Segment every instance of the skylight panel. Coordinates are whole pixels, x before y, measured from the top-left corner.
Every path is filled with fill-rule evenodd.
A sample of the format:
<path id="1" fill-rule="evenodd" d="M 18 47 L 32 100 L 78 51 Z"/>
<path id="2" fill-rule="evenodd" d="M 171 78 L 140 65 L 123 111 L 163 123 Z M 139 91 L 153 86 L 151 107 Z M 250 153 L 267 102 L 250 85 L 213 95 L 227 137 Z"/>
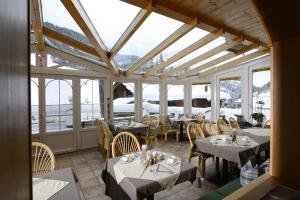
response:
<path id="1" fill-rule="evenodd" d="M 191 45 L 203 37 L 208 34 L 208 32 L 198 28 L 195 28 L 189 32 L 170 46 L 163 51 L 145 64 L 140 68 L 139 72 L 145 72 L 147 71 L 154 66 L 168 60 L 170 58 L 182 50 Z"/>
<path id="2" fill-rule="evenodd" d="M 140 8 L 134 6 L 124 2 L 117 0 L 80 0 L 81 3 L 97 31 L 104 43 L 106 47 L 110 50 L 133 20 L 140 10 Z"/>
<path id="3" fill-rule="evenodd" d="M 228 51 L 223 51 L 221 52 L 216 54 L 210 57 L 209 58 L 202 61 L 196 64 L 191 66 L 190 69 L 194 69 L 195 68 L 203 65 L 209 62 L 225 55 L 229 53 Z"/>
<path id="4" fill-rule="evenodd" d="M 151 13 L 149 17 L 146 20 L 130 39 L 119 52 L 114 58 L 115 61 L 121 69 L 126 69 L 148 53 L 179 28 L 183 25 L 183 23 L 167 17 L 156 13 Z"/>
<path id="5" fill-rule="evenodd" d="M 58 26 L 56 31 L 57 31 L 63 34 L 67 31 L 66 29 L 72 30 L 78 33 L 79 33 L 83 34 L 82 30 L 81 30 L 72 17 L 61 2 L 60 0 L 42 0 L 42 7 L 43 19 L 44 25 L 47 25 L 47 27 L 51 25 L 52 25 L 52 27 L 48 27 L 51 28 L 54 26 Z M 58 31 L 59 28 L 65 28 L 65 30 L 62 30 Z M 51 24 L 47 24 L 47 22 L 49 23 Z"/>
<path id="6" fill-rule="evenodd" d="M 181 59 L 175 62 L 169 66 L 164 69 L 169 70 L 178 67 L 183 64 L 191 60 L 200 55 L 201 55 L 214 48 L 225 43 L 226 42 L 224 37 L 220 37 L 215 40 L 202 47 L 190 54 L 189 54 Z"/>

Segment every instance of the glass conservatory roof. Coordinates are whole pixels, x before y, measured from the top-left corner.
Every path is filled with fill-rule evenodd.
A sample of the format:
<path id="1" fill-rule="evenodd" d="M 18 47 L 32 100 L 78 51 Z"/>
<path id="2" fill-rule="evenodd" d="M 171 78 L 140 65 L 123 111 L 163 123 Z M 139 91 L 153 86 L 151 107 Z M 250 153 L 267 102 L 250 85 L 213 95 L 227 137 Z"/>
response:
<path id="1" fill-rule="evenodd" d="M 96 55 L 100 52 L 95 50 L 93 55 L 75 47 L 56 38 L 45 36 L 45 44 L 64 51 L 79 57 L 84 57 L 94 62 L 105 62 L 109 66 L 108 62 L 115 63 L 119 71 L 126 71 L 132 66 L 136 64 L 158 46 L 163 46 L 159 52 L 149 58 L 139 66 L 133 73 L 143 74 L 160 64 L 166 62 L 178 53 L 204 38 L 210 33 L 201 29 L 196 26 L 192 26 L 191 30 L 181 36 L 176 36 L 176 31 L 182 27 L 184 23 L 149 10 L 150 13 L 139 23 L 136 22 L 139 18 L 142 11 L 147 9 L 137 7 L 123 1 L 115 0 L 71 0 L 78 3 L 85 12 L 96 32 L 103 42 L 105 47 L 100 45 L 108 56 L 108 60 Z M 84 32 L 77 23 L 76 17 L 73 19 L 72 10 L 65 5 L 59 0 L 41 0 L 43 26 L 48 28 L 69 38 L 76 41 L 78 45 L 83 45 L 93 50 L 94 46 Z M 151 74 L 157 76 L 180 66 L 185 63 L 226 42 L 226 37 L 221 36 L 216 39 L 201 47 L 179 58 L 161 70 L 157 70 Z M 122 39 L 121 37 L 132 24 L 138 24 L 126 40 L 110 58 L 110 52 L 117 42 Z M 229 53 L 229 51 L 223 51 L 212 56 L 198 63 L 188 67 L 188 69 L 192 69 Z M 176 38 L 173 42 L 164 46 L 166 39 L 172 36 Z M 220 65 L 248 54 L 248 52 L 230 60 L 223 61 Z"/>

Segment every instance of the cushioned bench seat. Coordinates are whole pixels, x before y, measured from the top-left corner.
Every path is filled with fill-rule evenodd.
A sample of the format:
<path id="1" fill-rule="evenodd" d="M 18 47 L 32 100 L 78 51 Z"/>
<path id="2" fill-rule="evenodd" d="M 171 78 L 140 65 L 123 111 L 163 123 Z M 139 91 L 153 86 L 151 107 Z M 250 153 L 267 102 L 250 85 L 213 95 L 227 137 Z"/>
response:
<path id="1" fill-rule="evenodd" d="M 227 196 L 234 192 L 243 186 L 240 183 L 240 178 L 238 178 L 234 180 L 212 192 L 211 192 L 206 196 L 199 199 L 200 200 L 217 200 L 222 199 Z"/>

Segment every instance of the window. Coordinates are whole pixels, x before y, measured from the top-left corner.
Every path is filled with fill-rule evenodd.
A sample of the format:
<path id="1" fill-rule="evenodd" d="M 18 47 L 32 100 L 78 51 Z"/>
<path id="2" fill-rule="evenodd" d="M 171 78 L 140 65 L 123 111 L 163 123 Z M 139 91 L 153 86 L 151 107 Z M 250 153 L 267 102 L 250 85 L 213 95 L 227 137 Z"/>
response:
<path id="1" fill-rule="evenodd" d="M 142 86 L 142 111 L 143 115 L 158 115 L 160 110 L 160 89 L 159 84 L 153 84 L 143 83 Z"/>
<path id="2" fill-rule="evenodd" d="M 71 130 L 73 129 L 73 99 L 72 84 L 72 80 L 65 80 L 45 79 L 46 97 L 46 132 L 55 132 Z"/>
<path id="3" fill-rule="evenodd" d="M 192 84 L 192 115 L 194 116 L 198 113 L 200 112 L 204 114 L 205 115 L 205 119 L 211 119 L 211 84 L 209 83 L 202 83 L 198 84 Z"/>
<path id="4" fill-rule="evenodd" d="M 236 115 L 240 115 L 241 113 L 241 98 L 242 96 L 241 83 L 240 79 L 236 79 L 232 79 L 220 80 L 220 95 L 219 100 L 220 98 L 220 116 L 224 116 L 224 114 L 227 120 L 230 116 L 236 118 L 235 114 Z"/>
<path id="5" fill-rule="evenodd" d="M 169 85 L 167 86 L 168 94 L 167 92 L 168 105 L 167 112 L 170 117 L 174 118 L 180 118 L 183 114 L 184 116 L 184 85 Z"/>
<path id="6" fill-rule="evenodd" d="M 104 80 L 97 80 L 81 79 L 81 126 L 82 128 L 93 127 L 95 126 L 95 121 L 98 117 L 98 119 L 103 119 L 104 117 L 104 86 Z"/>
<path id="7" fill-rule="evenodd" d="M 38 134 L 39 132 L 39 87 L 38 78 L 31 78 L 31 118 L 32 130 L 32 134 Z"/>
<path id="8" fill-rule="evenodd" d="M 30 56 L 30 62 L 31 66 L 36 66 L 36 53 L 31 53 Z"/>
<path id="9" fill-rule="evenodd" d="M 135 116 L 135 87 L 134 83 L 130 82 L 113 82 L 113 121 L 123 122 L 127 122 L 129 118 L 134 118 Z"/>
<path id="10" fill-rule="evenodd" d="M 131 65 L 135 63 L 163 41 L 163 40 L 169 36 L 179 28 L 183 25 L 183 23 L 159 14 L 152 12 L 146 20 L 128 41 L 118 53 L 114 58 L 115 63 L 116 62 L 120 69 L 124 70 L 128 69 Z"/>
<path id="11" fill-rule="evenodd" d="M 253 112 L 260 112 L 264 114 L 265 118 L 265 120 L 270 119 L 270 70 L 256 70 L 258 71 L 253 71 L 253 83 L 252 90 L 253 108 Z"/>

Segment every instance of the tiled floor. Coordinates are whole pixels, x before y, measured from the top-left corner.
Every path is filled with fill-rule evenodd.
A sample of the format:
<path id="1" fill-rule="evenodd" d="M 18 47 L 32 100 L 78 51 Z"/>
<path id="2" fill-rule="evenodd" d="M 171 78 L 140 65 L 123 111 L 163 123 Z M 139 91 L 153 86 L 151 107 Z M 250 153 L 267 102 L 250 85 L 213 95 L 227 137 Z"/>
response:
<path id="1" fill-rule="evenodd" d="M 105 160 L 100 153 L 97 148 L 90 149 L 56 156 L 57 169 L 69 167 L 72 167 L 76 175 L 79 180 L 78 188 L 80 192 L 81 198 L 84 200 L 98 200 L 111 199 L 104 194 L 105 185 L 101 178 L 101 172 L 105 162 Z M 207 162 L 207 176 L 207 180 L 204 180 L 201 188 L 197 187 L 196 180 L 193 186 L 189 181 L 175 186 L 170 190 L 166 190 L 155 194 L 155 199 L 160 200 L 181 200 L 179 199 L 190 200 L 197 199 L 202 196 L 206 195 L 209 191 L 213 190 L 218 186 L 210 180 L 215 180 L 216 174 L 213 162 L 210 158 Z M 171 153 L 182 158 L 186 163 L 188 160 L 188 152 L 189 154 L 188 142 L 177 142 L 171 139 L 166 142 L 162 140 L 159 140 L 157 145 L 154 148 L 162 151 Z M 194 158 L 192 163 L 197 166 L 197 158 Z"/>

